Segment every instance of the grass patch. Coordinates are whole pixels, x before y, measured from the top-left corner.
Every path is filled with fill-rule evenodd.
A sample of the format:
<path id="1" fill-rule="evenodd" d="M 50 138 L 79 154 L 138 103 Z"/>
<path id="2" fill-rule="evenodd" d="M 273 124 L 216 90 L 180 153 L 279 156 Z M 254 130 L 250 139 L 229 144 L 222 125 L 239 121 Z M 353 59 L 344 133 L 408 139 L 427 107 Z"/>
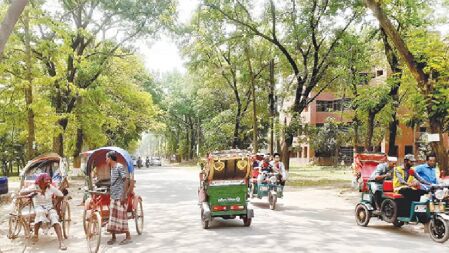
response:
<path id="1" fill-rule="evenodd" d="M 298 167 L 292 167 L 289 172 L 289 178 L 286 185 L 302 187 L 321 186 L 344 186 L 351 183 L 352 175 L 352 169 L 348 166 L 340 166 L 336 167 L 328 166 L 302 166 Z"/>

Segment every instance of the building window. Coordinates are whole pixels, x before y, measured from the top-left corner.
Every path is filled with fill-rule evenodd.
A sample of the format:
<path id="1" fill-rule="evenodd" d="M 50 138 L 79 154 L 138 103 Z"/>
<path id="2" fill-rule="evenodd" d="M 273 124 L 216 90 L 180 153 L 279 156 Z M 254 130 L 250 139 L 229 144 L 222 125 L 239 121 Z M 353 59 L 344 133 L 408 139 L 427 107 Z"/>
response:
<path id="1" fill-rule="evenodd" d="M 316 108 L 317 112 L 332 112 L 337 111 L 346 110 L 350 109 L 351 101 L 351 99 L 347 98 L 343 98 L 345 99 L 339 99 L 331 101 L 329 101 L 317 100 L 316 103 L 317 107 Z"/>
<path id="2" fill-rule="evenodd" d="M 384 73 L 384 71 L 382 70 L 377 70 L 376 74 L 377 78 L 378 76 L 382 76 Z"/>
<path id="3" fill-rule="evenodd" d="M 411 145 L 405 145 L 405 154 L 413 154 L 413 146 Z"/>
<path id="4" fill-rule="evenodd" d="M 303 158 L 307 158 L 308 156 L 308 147 L 304 147 L 303 150 Z"/>
<path id="5" fill-rule="evenodd" d="M 420 127 L 419 130 L 419 132 L 426 132 L 426 127 Z"/>

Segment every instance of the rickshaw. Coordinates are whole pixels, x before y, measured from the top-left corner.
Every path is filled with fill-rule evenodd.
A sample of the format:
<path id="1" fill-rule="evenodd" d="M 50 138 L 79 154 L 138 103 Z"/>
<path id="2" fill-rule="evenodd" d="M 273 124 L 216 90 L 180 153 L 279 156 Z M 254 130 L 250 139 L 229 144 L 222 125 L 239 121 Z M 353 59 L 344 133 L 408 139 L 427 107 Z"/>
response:
<path id="1" fill-rule="evenodd" d="M 250 183 L 249 184 L 249 194 L 250 198 L 256 197 L 260 199 L 264 197 L 268 197 L 269 206 L 271 210 L 275 210 L 277 201 L 277 199 L 283 197 L 283 187 L 280 183 L 279 176 L 278 178 L 279 173 L 274 172 L 272 169 L 264 170 L 261 165 L 263 162 L 263 157 L 261 160 L 259 155 L 255 155 L 255 161 L 259 161 L 252 164 L 258 164 L 257 167 L 252 167 Z"/>
<path id="2" fill-rule="evenodd" d="M 449 239 L 449 217 L 447 208 L 449 199 L 449 185 L 438 185 L 432 186 L 430 191 L 422 197 L 420 201 L 412 201 L 411 204 L 405 200 L 403 195 L 394 192 L 392 180 L 385 180 L 383 184 L 383 188 L 381 204 L 381 210 L 375 212 L 375 205 L 373 195 L 368 184 L 370 176 L 378 164 L 386 160 L 386 156 L 381 154 L 357 154 L 355 158 L 356 172 L 358 172 L 362 180 L 360 186 L 360 191 L 362 194 L 360 202 L 355 206 L 355 218 L 358 225 L 366 227 L 372 217 L 376 217 L 388 223 L 392 223 L 396 227 L 401 227 L 405 224 L 416 224 L 421 223 L 429 227 L 430 236 L 432 240 L 442 243 Z M 409 173 L 413 176 L 414 172 L 412 168 Z"/>
<path id="3" fill-rule="evenodd" d="M 244 226 L 250 226 L 254 214 L 253 209 L 248 208 L 248 202 L 247 198 L 248 188 L 248 181 L 251 171 L 251 166 L 249 157 L 250 153 L 240 150 L 226 150 L 211 153 L 201 164 L 202 170 L 200 173 L 200 186 L 198 191 L 201 214 L 202 227 L 205 229 L 209 228 L 209 224 L 214 218 L 233 219 L 237 217 L 243 220 Z"/>
<path id="4" fill-rule="evenodd" d="M 63 192 L 64 197 L 54 197 L 53 204 L 59 216 L 64 238 L 68 239 L 71 221 L 71 214 L 69 201 L 71 197 L 69 196 L 67 188 L 69 187 L 67 174 L 68 166 L 67 160 L 57 154 L 51 153 L 49 154 L 41 155 L 28 162 L 26 166 L 21 170 L 20 177 L 20 190 L 21 190 L 35 183 L 35 180 L 39 174 L 45 173 L 49 174 L 52 179 L 52 185 L 59 189 Z M 32 199 L 32 195 L 21 196 L 18 194 L 13 194 L 12 203 L 12 209 L 9 215 L 9 225 L 7 237 L 10 239 L 16 239 L 22 230 L 23 230 L 26 239 L 30 239 L 34 228 L 34 222 L 35 216 L 34 207 Z M 42 230 L 46 230 L 50 228 L 49 224 L 43 224 Z"/>
<path id="5" fill-rule="evenodd" d="M 113 151 L 117 152 L 117 161 L 123 165 L 129 174 L 131 194 L 128 195 L 127 203 L 128 219 L 134 219 L 137 233 L 141 235 L 143 231 L 144 223 L 144 216 L 141 196 L 134 192 L 135 185 L 133 160 L 126 150 L 116 147 L 105 147 L 86 152 L 81 155 L 87 157 L 87 162 L 84 171 L 86 175 L 86 181 L 90 197 L 86 199 L 84 206 L 83 219 L 83 226 L 86 236 L 89 252 L 94 253 L 98 252 L 101 240 L 102 231 L 102 227 L 106 225 L 109 219 L 110 191 L 110 169 L 106 163 L 106 155 L 109 151 Z"/>

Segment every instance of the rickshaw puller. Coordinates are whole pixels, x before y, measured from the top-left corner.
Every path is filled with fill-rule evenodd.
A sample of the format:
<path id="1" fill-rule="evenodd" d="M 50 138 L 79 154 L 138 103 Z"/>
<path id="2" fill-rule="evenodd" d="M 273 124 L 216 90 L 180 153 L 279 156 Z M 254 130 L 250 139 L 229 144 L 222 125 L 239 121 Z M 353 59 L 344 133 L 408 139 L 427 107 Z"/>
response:
<path id="1" fill-rule="evenodd" d="M 110 196 L 111 200 L 110 209 L 110 216 L 109 221 L 107 227 L 107 231 L 111 232 L 112 236 L 111 240 L 107 241 L 108 245 L 113 245 L 116 241 L 116 234 L 124 233 L 126 234 L 126 238 L 120 242 L 120 245 L 124 245 L 131 242 L 131 238 L 128 226 L 127 207 L 127 199 L 129 192 L 129 179 L 123 165 L 117 162 L 117 153 L 114 151 L 109 151 L 106 155 L 106 161 L 107 165 L 111 168 L 111 177 Z"/>
<path id="2" fill-rule="evenodd" d="M 387 157 L 387 162 L 379 164 L 377 166 L 375 170 L 370 177 L 369 181 L 370 183 L 370 189 L 373 194 L 374 202 L 376 206 L 377 212 L 380 212 L 383 188 L 383 182 L 386 180 L 391 180 L 392 178 L 393 170 L 396 165 L 397 161 L 397 157 Z"/>
<path id="3" fill-rule="evenodd" d="M 59 222 L 59 217 L 56 210 L 54 208 L 52 200 L 52 196 L 62 197 L 64 196 L 62 192 L 52 185 L 51 184 L 51 177 L 47 173 L 43 173 L 38 176 L 35 181 L 35 184 L 28 187 L 20 191 L 20 195 L 37 194 L 33 196 L 34 211 L 36 215 L 35 220 L 34 231 L 34 235 L 32 239 L 35 243 L 38 239 L 38 231 L 42 224 L 50 222 L 51 226 L 54 227 L 56 233 L 59 241 L 59 247 L 62 251 L 67 249 L 63 242 L 63 238 L 61 226 Z"/>

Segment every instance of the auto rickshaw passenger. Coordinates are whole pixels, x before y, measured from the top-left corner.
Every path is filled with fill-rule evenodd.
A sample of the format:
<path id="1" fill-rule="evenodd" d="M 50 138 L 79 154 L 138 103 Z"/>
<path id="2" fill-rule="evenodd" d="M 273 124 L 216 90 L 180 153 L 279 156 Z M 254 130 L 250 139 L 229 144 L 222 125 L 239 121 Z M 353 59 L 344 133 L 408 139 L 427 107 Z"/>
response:
<path id="1" fill-rule="evenodd" d="M 278 172 L 280 176 L 281 185 L 284 186 L 287 179 L 288 175 L 285 169 L 285 165 L 280 160 L 280 155 L 279 153 L 275 153 L 274 156 L 274 161 L 271 161 L 270 164 L 275 172 Z"/>
<path id="2" fill-rule="evenodd" d="M 34 234 L 32 239 L 35 243 L 38 239 L 38 233 L 39 229 L 43 223 L 50 223 L 52 227 L 54 227 L 56 233 L 59 241 L 59 249 L 64 250 L 68 248 L 64 245 L 62 231 L 60 223 L 58 214 L 53 205 L 52 198 L 54 195 L 58 197 L 64 197 L 63 193 L 51 184 L 51 177 L 47 173 L 43 173 L 38 176 L 35 181 L 35 184 L 28 187 L 20 191 L 20 195 L 36 194 L 32 197 L 33 201 L 36 218 L 35 216 Z"/>
<path id="3" fill-rule="evenodd" d="M 413 154 L 408 154 L 404 156 L 404 167 L 398 166 L 394 169 L 393 181 L 394 191 L 400 194 L 404 197 L 404 205 L 402 206 L 400 211 L 405 215 L 409 214 L 411 203 L 414 201 L 419 201 L 421 195 L 425 193 L 419 189 L 420 185 L 413 175 L 410 175 L 410 171 L 416 160 Z"/>
<path id="4" fill-rule="evenodd" d="M 375 170 L 370 177 L 369 181 L 370 187 L 370 189 L 373 194 L 373 196 L 377 211 L 379 211 L 382 197 L 383 188 L 383 184 L 384 180 L 391 180 L 392 178 L 393 170 L 396 165 L 397 161 L 397 157 L 389 157 L 391 156 L 387 157 L 387 162 L 385 163 L 378 164 Z"/>
<path id="5" fill-rule="evenodd" d="M 435 171 L 436 161 L 436 156 L 433 154 L 426 156 L 426 163 L 416 166 L 415 171 L 415 178 L 421 183 L 420 187 L 422 190 L 429 191 L 431 185 L 433 184 L 437 184 L 438 182 L 436 175 L 436 169 Z"/>

